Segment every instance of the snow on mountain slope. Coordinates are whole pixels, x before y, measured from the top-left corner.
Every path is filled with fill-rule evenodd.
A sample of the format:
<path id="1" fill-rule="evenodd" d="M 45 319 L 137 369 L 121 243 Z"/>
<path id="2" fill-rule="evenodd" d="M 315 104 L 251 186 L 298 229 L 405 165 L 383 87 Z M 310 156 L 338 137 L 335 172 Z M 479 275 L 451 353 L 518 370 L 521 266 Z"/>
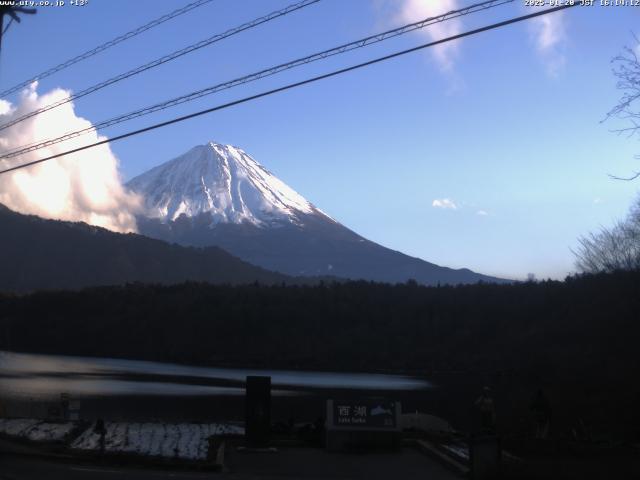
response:
<path id="1" fill-rule="evenodd" d="M 127 186 L 144 199 L 147 211 L 137 218 L 138 231 L 142 235 L 185 246 L 203 247 L 216 246 L 249 263 L 272 271 L 294 276 L 330 275 L 338 278 L 361 279 L 396 283 L 413 279 L 424 284 L 452 284 L 482 281 L 501 281 L 464 269 L 456 270 L 436 265 L 387 248 L 366 239 L 332 219 L 272 174 L 241 149 L 211 142 L 194 148 L 183 155 L 150 170 L 131 180 Z"/>
<path id="2" fill-rule="evenodd" d="M 210 213 L 213 223 L 248 223 L 258 226 L 265 226 L 280 223 L 298 224 L 300 216 L 314 214 L 326 216 L 303 197 L 276 177 L 240 148 L 211 142 L 205 145 L 196 146 L 186 153 L 132 179 L 126 186 L 144 197 L 147 216 L 166 222 L 174 221 L 183 214 L 191 218 L 206 212 Z"/>

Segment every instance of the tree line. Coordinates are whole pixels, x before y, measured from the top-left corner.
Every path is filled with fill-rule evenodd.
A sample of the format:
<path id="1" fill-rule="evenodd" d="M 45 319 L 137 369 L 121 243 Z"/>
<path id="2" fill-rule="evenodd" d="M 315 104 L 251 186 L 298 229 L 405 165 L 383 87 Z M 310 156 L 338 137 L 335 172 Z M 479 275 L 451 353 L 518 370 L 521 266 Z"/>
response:
<path id="1" fill-rule="evenodd" d="M 422 375 L 432 379 L 465 372 L 467 378 L 497 374 L 528 390 L 545 386 L 564 398 L 569 410 L 582 408 L 605 423 L 613 418 L 627 429 L 640 424 L 636 405 L 640 397 L 637 375 L 640 371 L 637 341 L 640 336 L 640 271 L 618 271 L 606 274 L 573 276 L 563 281 L 528 282 L 509 285 L 480 284 L 461 286 L 423 287 L 414 282 L 394 285 L 365 282 L 326 283 L 303 286 L 216 286 L 194 282 L 171 286 L 132 284 L 125 286 L 92 288 L 79 291 L 45 291 L 23 296 L 12 294 L 0 295 L 0 348 L 17 351 L 130 358 L 218 366 L 367 371 L 389 371 Z"/>

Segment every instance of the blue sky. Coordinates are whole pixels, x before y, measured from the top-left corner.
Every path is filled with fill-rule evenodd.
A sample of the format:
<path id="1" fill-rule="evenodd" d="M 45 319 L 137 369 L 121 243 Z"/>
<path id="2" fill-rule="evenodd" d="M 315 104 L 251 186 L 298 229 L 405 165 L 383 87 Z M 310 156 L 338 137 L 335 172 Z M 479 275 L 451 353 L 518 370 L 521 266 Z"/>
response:
<path id="1" fill-rule="evenodd" d="M 424 51 L 117 143 L 112 146 L 126 180 L 209 139 L 240 146 L 312 202 L 356 232 L 383 245 L 449 267 L 467 267 L 485 273 L 523 279 L 531 271 L 539 277 L 562 278 L 574 269 L 571 250 L 579 236 L 624 216 L 638 189 L 638 184 L 609 180 L 607 173 L 624 175 L 638 168 L 639 141 L 610 133 L 620 122 L 600 122 L 619 97 L 609 60 L 633 41 L 632 32 L 638 32 L 640 7 L 575 7 L 545 22 L 528 22 L 477 35 L 437 51 Z M 94 122 L 399 25 L 422 12 L 441 12 L 470 3 L 457 0 L 324 0 L 320 3 L 204 49 L 76 102 L 76 113 Z M 7 31 L 0 60 L 0 85 L 3 89 L 189 2 L 174 0 L 90 0 L 85 7 L 47 7 Z M 76 91 L 194 42 L 292 3 L 278 0 L 217 0 L 40 82 L 38 91 L 43 93 L 57 86 Z M 418 32 L 219 94 L 102 132 L 109 136 L 414 45 L 449 32 L 465 30 L 532 11 L 515 2 L 427 32 Z"/>

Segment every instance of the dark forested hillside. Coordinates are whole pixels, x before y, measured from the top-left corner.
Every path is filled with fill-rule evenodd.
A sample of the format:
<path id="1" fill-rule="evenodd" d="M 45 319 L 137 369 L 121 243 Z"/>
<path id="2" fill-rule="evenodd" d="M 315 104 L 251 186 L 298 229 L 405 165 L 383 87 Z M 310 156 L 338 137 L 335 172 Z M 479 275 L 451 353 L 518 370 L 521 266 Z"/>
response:
<path id="1" fill-rule="evenodd" d="M 167 284 L 179 283 L 188 280 L 235 284 L 255 282 L 272 283 L 285 281 L 288 277 L 259 268 L 244 262 L 216 247 L 202 248 L 186 248 L 132 234 L 121 234 L 85 224 L 48 220 L 16 213 L 0 205 L 0 250 L 2 257 L 0 272 L 0 291 L 31 291 L 39 289 L 60 289 L 102 285 L 116 285 L 131 282 L 149 282 Z"/>
<path id="2" fill-rule="evenodd" d="M 130 286 L 94 288 L 78 292 L 43 292 L 21 297 L 8 295 L 0 297 L 0 347 L 23 351 L 136 358 L 201 364 L 324 369 L 389 370 L 422 374 L 434 378 L 447 373 L 463 373 L 479 382 L 494 378 L 522 385 L 526 392 L 541 385 L 567 398 L 567 409 L 593 408 L 596 416 L 637 415 L 623 420 L 630 429 L 640 419 L 634 406 L 640 401 L 638 339 L 640 335 L 640 272 L 621 272 L 612 274 L 571 278 L 564 281 L 502 285 L 483 284 L 454 287 L 422 287 L 412 282 L 395 286 L 363 282 L 310 286 L 215 286 L 192 283 L 173 286 Z"/>

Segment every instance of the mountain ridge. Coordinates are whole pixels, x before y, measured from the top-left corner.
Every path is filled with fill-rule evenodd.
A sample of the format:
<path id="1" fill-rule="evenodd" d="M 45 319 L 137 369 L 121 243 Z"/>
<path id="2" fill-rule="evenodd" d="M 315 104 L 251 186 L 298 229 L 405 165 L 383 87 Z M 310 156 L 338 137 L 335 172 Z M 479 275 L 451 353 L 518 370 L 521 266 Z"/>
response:
<path id="1" fill-rule="evenodd" d="M 454 269 L 437 265 L 382 246 L 363 237 L 336 221 L 279 179 L 240 148 L 211 142 L 197 147 L 136 177 L 127 183 L 127 187 L 144 198 L 146 213 L 137 218 L 139 232 L 144 235 L 185 246 L 217 246 L 252 264 L 288 275 L 320 276 L 329 275 L 345 279 L 400 283 L 412 279 L 427 285 L 490 282 L 502 283 L 509 281 L 463 269 Z"/>
<path id="2" fill-rule="evenodd" d="M 76 289 L 93 286 L 133 283 L 175 284 L 190 281 L 235 285 L 259 282 L 265 284 L 295 283 L 312 280 L 296 279 L 251 265 L 214 246 L 203 248 L 178 246 L 132 233 L 122 234 L 84 223 L 45 219 L 32 215 L 25 215 L 15 212 L 0 203 L 0 231 L 11 233 L 0 237 L 0 249 L 3 253 L 3 264 L 0 270 L 0 291 L 26 292 L 44 289 Z"/>

